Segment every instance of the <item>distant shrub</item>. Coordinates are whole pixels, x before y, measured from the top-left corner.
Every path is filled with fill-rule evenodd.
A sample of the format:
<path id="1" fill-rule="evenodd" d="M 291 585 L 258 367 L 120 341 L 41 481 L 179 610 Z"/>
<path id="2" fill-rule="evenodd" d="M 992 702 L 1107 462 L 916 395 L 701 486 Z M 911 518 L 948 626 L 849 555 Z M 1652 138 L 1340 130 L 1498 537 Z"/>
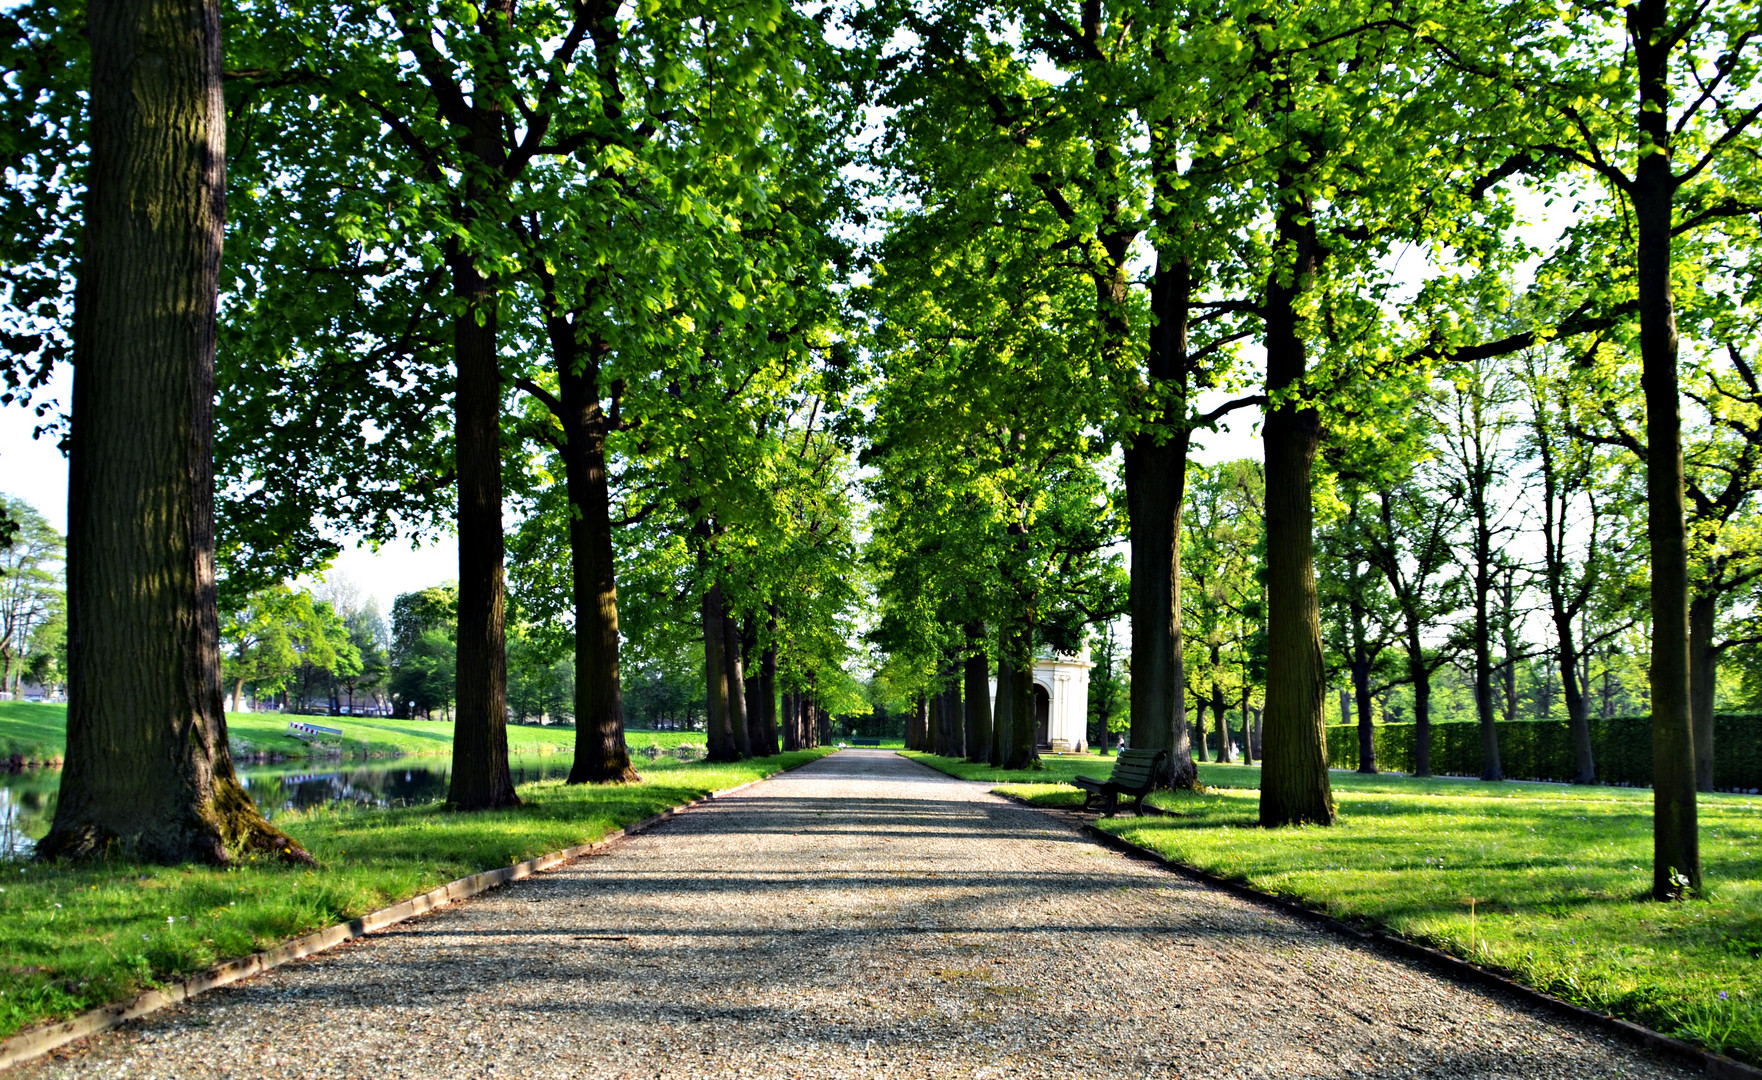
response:
<path id="1" fill-rule="evenodd" d="M 1522 720 L 1497 723 L 1502 771 L 1509 779 L 1565 781 L 1575 772 L 1571 731 L 1566 720 Z M 1604 784 L 1650 787 L 1652 777 L 1652 737 L 1650 716 L 1622 716 L 1589 720 L 1597 778 Z M 1724 791 L 1762 790 L 1762 713 L 1731 713 L 1715 715 L 1715 788 Z M 1478 723 L 1457 721 L 1432 724 L 1431 762 L 1436 775 L 1480 776 L 1482 769 L 1482 746 Z M 1376 725 L 1374 739 L 1378 768 L 1404 772 L 1413 772 L 1415 724 L 1400 723 Z M 1357 725 L 1330 725 L 1326 728 L 1330 762 L 1338 768 L 1358 767 Z"/>

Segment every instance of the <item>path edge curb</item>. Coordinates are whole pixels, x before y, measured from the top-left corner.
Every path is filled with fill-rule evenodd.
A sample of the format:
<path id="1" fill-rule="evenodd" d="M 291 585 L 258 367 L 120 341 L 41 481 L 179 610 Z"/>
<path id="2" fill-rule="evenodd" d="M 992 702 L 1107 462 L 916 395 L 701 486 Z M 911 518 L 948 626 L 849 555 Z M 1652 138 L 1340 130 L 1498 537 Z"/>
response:
<path id="1" fill-rule="evenodd" d="M 1323 926 L 1351 940 L 1372 943 L 1407 958 L 1442 970 L 1464 981 L 1503 992 L 1528 1003 L 1615 1035 L 1682 1064 L 1697 1066 L 1715 1080 L 1762 1080 L 1762 1069 L 1628 1021 L 1580 1006 L 1435 948 L 1385 930 L 1357 926 L 1291 898 L 1273 894 L 1168 857 L 1083 821 L 1080 830 L 1103 846 L 1157 865 L 1191 880 Z M 1035 805 L 1012 793 L 992 792 L 1015 804 L 1054 817 L 1061 816 L 1061 809 Z"/>
<path id="2" fill-rule="evenodd" d="M 419 895 L 218 966 L 196 976 L 82 1013 L 69 1019 L 25 1030 L 0 1042 L 0 1072 L 35 1059 L 68 1044 L 153 1013 L 206 992 L 258 975 L 460 901 L 551 869 L 617 843 L 690 810 L 832 756 L 824 755 L 777 771 L 758 779 L 713 792 L 610 832 L 597 841 L 544 854 L 525 861 L 459 878 Z"/>

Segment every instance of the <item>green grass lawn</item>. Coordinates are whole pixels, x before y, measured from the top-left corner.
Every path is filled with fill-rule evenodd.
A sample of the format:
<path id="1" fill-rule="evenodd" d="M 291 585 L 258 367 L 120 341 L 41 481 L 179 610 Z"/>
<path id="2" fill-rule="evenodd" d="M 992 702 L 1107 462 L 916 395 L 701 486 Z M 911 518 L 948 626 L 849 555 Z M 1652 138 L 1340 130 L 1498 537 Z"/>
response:
<path id="1" fill-rule="evenodd" d="M 395 757 L 451 754 L 453 726 L 451 722 L 359 717 L 305 717 L 274 713 L 227 713 L 229 743 L 236 756 L 260 753 L 297 758 L 340 754 L 352 757 Z M 4 702 L 0 704 L 0 763 L 15 756 L 34 763 L 59 762 L 65 751 L 66 705 Z M 573 727 L 513 725 L 507 727 L 510 754 L 541 754 L 573 751 L 576 736 Z M 681 744 L 703 745 L 702 732 L 668 732 L 628 731 L 627 740 L 633 751 L 656 743 L 668 751 Z M 343 730 L 342 738 L 309 743 L 285 734 L 290 720 Z"/>
<path id="2" fill-rule="evenodd" d="M 1762 1057 L 1762 797 L 1706 794 L 1700 802 L 1702 856 L 1709 896 L 1699 901 L 1669 905 L 1650 902 L 1651 791 L 1333 773 L 1333 788 L 1341 816 L 1336 826 L 1265 830 L 1256 827 L 1259 768 L 1201 764 L 1204 795 L 1158 793 L 1149 802 L 1180 816 L 1112 819 L 1101 826 L 1172 859 L 1348 919 L 1373 924 L 1496 969 L 1566 1000 L 1619 1016 L 1752 1062 Z M 1065 781 L 1078 773 L 1105 777 L 1112 762 L 1098 758 L 1047 758 L 1044 771 L 1008 773 L 914 753 L 912 757 L 964 778 L 1002 782 L 998 789 L 1043 805 L 1080 805 L 1083 795 Z"/>
<path id="3" fill-rule="evenodd" d="M 318 869 L 294 869 L 254 860 L 226 869 L 115 864 L 78 868 L 0 860 L 0 1039 L 32 1024 L 63 1018 L 408 898 L 456 878 L 598 839 L 610 831 L 668 808 L 831 753 L 821 749 L 718 765 L 661 760 L 639 763 L 643 782 L 626 786 L 570 787 L 559 781 L 540 781 L 519 788 L 525 805 L 513 811 L 464 814 L 446 812 L 437 805 L 388 810 L 327 809 L 279 816 L 276 824 L 300 841 L 320 861 Z"/>
<path id="4" fill-rule="evenodd" d="M 33 765 L 59 761 L 65 752 L 65 706 L 0 701 L 0 763 L 17 758 Z"/>

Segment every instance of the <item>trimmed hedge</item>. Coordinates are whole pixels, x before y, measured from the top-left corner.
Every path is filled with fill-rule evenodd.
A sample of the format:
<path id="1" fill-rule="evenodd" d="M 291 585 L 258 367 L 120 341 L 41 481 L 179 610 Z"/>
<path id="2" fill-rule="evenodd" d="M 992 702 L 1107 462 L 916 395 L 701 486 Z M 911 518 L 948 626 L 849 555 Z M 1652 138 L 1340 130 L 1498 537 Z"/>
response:
<path id="1" fill-rule="evenodd" d="M 1575 772 L 1570 726 L 1564 719 L 1497 722 L 1501 763 L 1509 779 L 1565 781 Z M 1595 718 L 1589 720 L 1597 778 L 1603 784 L 1650 787 L 1652 770 L 1652 737 L 1650 716 Z M 1762 788 L 1762 713 L 1718 714 L 1715 718 L 1715 787 L 1722 791 L 1755 791 Z M 1431 762 L 1435 775 L 1480 776 L 1483 766 L 1478 722 L 1445 722 L 1432 724 Z M 1406 772 L 1413 771 L 1415 726 L 1409 722 L 1374 726 L 1378 768 Z M 1329 761 L 1340 769 L 1358 767 L 1357 725 L 1327 725 Z"/>

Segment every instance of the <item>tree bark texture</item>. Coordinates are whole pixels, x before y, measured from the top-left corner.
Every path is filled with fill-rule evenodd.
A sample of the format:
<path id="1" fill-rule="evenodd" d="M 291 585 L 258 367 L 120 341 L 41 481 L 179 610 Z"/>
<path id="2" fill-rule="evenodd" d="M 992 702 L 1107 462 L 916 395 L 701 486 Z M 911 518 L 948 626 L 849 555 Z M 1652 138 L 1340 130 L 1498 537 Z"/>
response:
<path id="1" fill-rule="evenodd" d="M 1281 245 L 1293 252 L 1288 281 L 1277 273 L 1269 280 L 1264 308 L 1269 406 L 1263 427 L 1266 494 L 1265 524 L 1268 607 L 1268 657 L 1259 824 L 1332 824 L 1335 817 L 1324 734 L 1326 686 L 1313 555 L 1312 468 L 1322 435 L 1318 412 L 1301 401 L 1308 362 L 1295 301 L 1317 268 L 1318 250 L 1307 197 L 1289 194 L 1296 184 L 1286 182 L 1278 229 Z"/>
<path id="2" fill-rule="evenodd" d="M 1241 724 L 1243 731 L 1243 738 L 1242 749 L 1244 765 L 1252 766 L 1257 759 L 1253 747 L 1253 741 L 1251 725 L 1250 708 L 1251 687 L 1245 679 L 1243 687 L 1241 710 Z"/>
<path id="3" fill-rule="evenodd" d="M 1190 264 L 1160 257 L 1152 288 L 1153 326 L 1149 359 L 1149 383 L 1161 393 L 1174 396 L 1178 402 L 1164 409 L 1163 424 L 1137 432 L 1125 448 L 1124 460 L 1131 566 L 1129 597 L 1131 621 L 1130 745 L 1136 749 L 1167 749 L 1168 786 L 1188 789 L 1198 784 L 1192 736 L 1187 719 L 1181 618 L 1179 544 L 1190 432 L 1185 426 L 1185 395 L 1178 393 L 1188 351 L 1188 307 L 1192 286 Z"/>
<path id="4" fill-rule="evenodd" d="M 1677 332 L 1672 284 L 1672 207 L 1678 182 L 1671 164 L 1669 54 L 1675 42 L 1666 25 L 1671 13 L 1665 0 L 1639 0 L 1626 9 L 1639 80 L 1638 124 L 1642 150 L 1631 190 L 1637 236 L 1637 276 L 1643 392 L 1646 404 L 1647 462 L 1647 529 L 1651 561 L 1651 699 L 1653 727 L 1654 837 L 1653 897 L 1666 900 L 1702 890 L 1702 872 L 1698 841 L 1695 756 L 1690 699 L 1688 609 L 1689 593 Z"/>
<path id="5" fill-rule="evenodd" d="M 969 650 L 964 662 L 966 747 L 967 761 L 975 763 L 985 762 L 990 757 L 991 711 L 989 684 L 989 662 L 984 650 L 983 625 L 974 623 L 966 627 Z"/>
<path id="6" fill-rule="evenodd" d="M 92 65 L 89 191 L 74 326 L 75 374 L 67 558 L 69 681 L 66 758 L 54 820 L 37 857 L 223 863 L 245 849 L 310 863 L 310 856 L 264 820 L 236 778 L 227 745 L 216 607 L 212 445 L 216 303 L 225 203 L 220 5 L 202 0 L 95 0 L 86 18 Z"/>
<path id="7" fill-rule="evenodd" d="M 965 734 L 965 719 L 962 700 L 962 670 L 957 662 L 951 662 L 946 673 L 945 687 L 940 696 L 943 707 L 943 724 L 942 751 L 944 755 L 954 757 L 965 757 L 967 753 Z"/>
<path id="8" fill-rule="evenodd" d="M 1196 762 L 1201 763 L 1209 762 L 1210 758 L 1209 740 L 1205 728 L 1205 703 L 1195 690 L 1193 714 L 1195 718 L 1192 746 L 1193 757 Z"/>
<path id="9" fill-rule="evenodd" d="M 506 730 L 505 598 L 500 425 L 502 387 L 497 349 L 497 286 L 461 256 L 454 266 L 454 287 L 466 306 L 454 325 L 457 377 L 454 403 L 456 459 L 459 490 L 457 525 L 460 576 L 456 664 L 456 709 L 452 771 L 447 802 L 456 809 L 475 810 L 518 805 L 509 769 Z"/>
<path id="10" fill-rule="evenodd" d="M 751 734 L 747 719 L 745 681 L 742 660 L 741 640 L 736 622 L 727 604 L 724 593 L 722 628 L 723 632 L 723 655 L 726 671 L 728 726 L 730 730 L 737 759 L 746 759 L 752 756 Z"/>
<path id="11" fill-rule="evenodd" d="M 1215 729 L 1219 740 L 1218 759 L 1219 763 L 1231 763 L 1233 759 L 1230 734 L 1226 717 L 1227 707 L 1223 688 L 1214 680 L 1211 685 L 1211 696 L 1210 703 L 1213 715 Z"/>
<path id="12" fill-rule="evenodd" d="M 1010 644 L 1010 652 L 1014 659 L 1011 686 L 1011 740 L 1004 768 L 1018 770 L 1037 767 L 1039 759 L 1036 742 L 1036 720 L 1033 697 L 1032 628 L 1024 627 Z"/>
<path id="13" fill-rule="evenodd" d="M 731 688 L 729 684 L 725 657 L 724 612 L 720 584 L 713 582 L 705 592 L 702 601 L 702 632 L 705 650 L 706 694 L 706 758 L 712 761 L 737 761 L 736 746 L 730 726 L 728 705 Z"/>
<path id="14" fill-rule="evenodd" d="M 997 682 L 993 715 L 993 732 L 991 740 L 991 752 L 988 763 L 994 767 L 1003 768 L 1012 757 L 1016 726 L 1014 721 L 1016 673 L 1010 659 L 1012 654 L 1006 642 L 1000 642 L 997 663 Z"/>
<path id="15" fill-rule="evenodd" d="M 786 753 L 802 749 L 801 729 L 799 723 L 799 708 L 796 694 L 792 692 L 784 692 L 781 697 L 781 718 L 780 723 L 783 744 L 782 748 Z"/>
<path id="16" fill-rule="evenodd" d="M 1559 668 L 1562 680 L 1563 696 L 1574 746 L 1575 772 L 1571 782 L 1575 784 L 1594 784 L 1596 780 L 1594 756 L 1588 720 L 1588 704 L 1578 680 L 1578 656 L 1569 616 L 1563 617 L 1557 607 L 1555 620 L 1557 632 Z"/>
<path id="17" fill-rule="evenodd" d="M 454 744 L 448 804 L 463 811 L 519 805 L 509 770 L 506 730 L 505 594 L 500 421 L 503 388 L 498 353 L 498 313 L 502 282 L 481 272 L 471 251 L 455 241 L 448 254 L 458 314 L 454 321 L 455 392 L 454 397 L 459 567 Z M 463 142 L 466 160 L 465 193 L 469 214 L 482 215 L 499 202 L 505 156 L 502 98 L 498 90 L 505 76 L 491 67 L 473 73 L 476 89 Z M 494 0 L 484 5 L 480 26 L 486 35 L 500 35 L 512 17 L 512 0 Z"/>
<path id="18" fill-rule="evenodd" d="M 549 327 L 558 368 L 565 482 L 571 508 L 569 527 L 573 598 L 575 609 L 575 699 L 576 747 L 568 783 L 630 782 L 639 779 L 628 754 L 621 692 L 620 638 L 605 445 L 609 423 L 601 404 L 598 371 L 604 344 L 592 341 L 584 356 L 575 346 L 575 326 L 566 319 L 553 318 Z"/>

